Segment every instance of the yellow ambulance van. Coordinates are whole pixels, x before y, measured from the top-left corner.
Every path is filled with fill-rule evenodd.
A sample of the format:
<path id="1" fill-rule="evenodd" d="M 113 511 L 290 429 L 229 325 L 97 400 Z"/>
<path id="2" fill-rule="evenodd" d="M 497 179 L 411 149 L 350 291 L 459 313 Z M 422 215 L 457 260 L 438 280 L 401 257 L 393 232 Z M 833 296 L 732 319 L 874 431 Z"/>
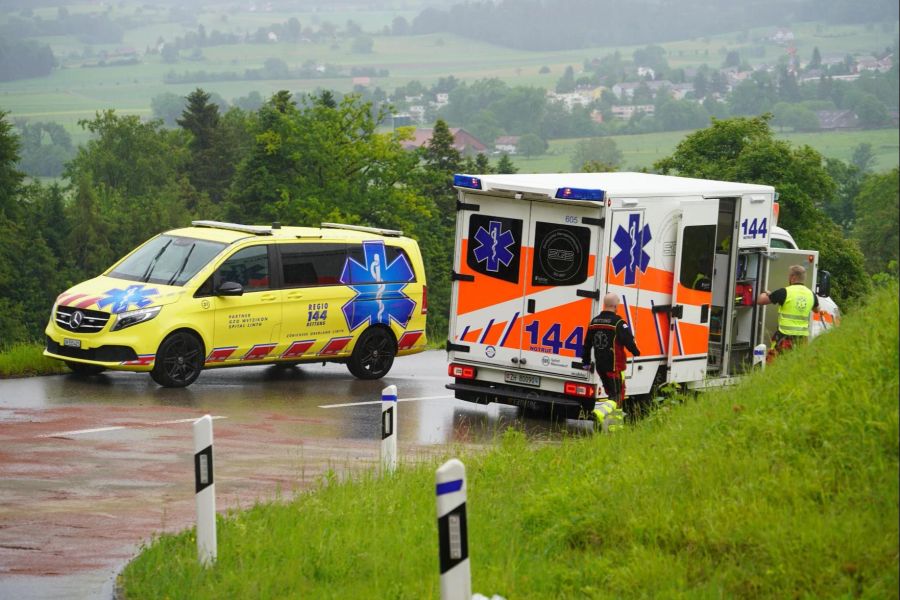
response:
<path id="1" fill-rule="evenodd" d="M 427 287 L 422 259 L 417 242 L 394 230 L 325 223 L 319 228 L 246 225 L 195 220 L 190 227 L 165 232 L 147 241 L 96 278 L 80 283 L 58 296 L 46 329 L 46 356 L 64 361 L 77 374 L 91 375 L 110 370 L 149 372 L 154 381 L 165 387 L 184 387 L 195 381 L 202 369 L 244 365 L 343 362 L 358 379 L 379 379 L 389 372 L 395 357 L 420 352 L 426 344 Z"/>

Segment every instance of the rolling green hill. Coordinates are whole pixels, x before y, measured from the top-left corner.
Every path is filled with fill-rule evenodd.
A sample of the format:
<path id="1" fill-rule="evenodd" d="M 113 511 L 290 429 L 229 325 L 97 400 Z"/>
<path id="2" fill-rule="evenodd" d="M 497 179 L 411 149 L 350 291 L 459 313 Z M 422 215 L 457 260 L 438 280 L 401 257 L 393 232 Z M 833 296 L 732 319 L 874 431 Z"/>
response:
<path id="1" fill-rule="evenodd" d="M 510 429 L 488 452 L 462 451 L 468 474 L 469 547 L 474 591 L 511 598 L 838 597 L 898 598 L 898 291 L 896 285 L 874 294 L 869 305 L 846 317 L 841 327 L 731 388 L 672 402 L 635 427 L 611 436 L 571 436 L 558 443 L 527 442 L 523 434 Z M 219 563 L 208 572 L 198 568 L 192 531 L 158 537 L 125 570 L 119 582 L 128 598 L 180 597 L 188 589 L 193 598 L 313 597 L 318 598 L 439 598 L 433 464 L 409 465 L 391 478 L 361 473 L 342 483 L 333 481 L 288 503 L 260 505 L 219 520 Z"/>

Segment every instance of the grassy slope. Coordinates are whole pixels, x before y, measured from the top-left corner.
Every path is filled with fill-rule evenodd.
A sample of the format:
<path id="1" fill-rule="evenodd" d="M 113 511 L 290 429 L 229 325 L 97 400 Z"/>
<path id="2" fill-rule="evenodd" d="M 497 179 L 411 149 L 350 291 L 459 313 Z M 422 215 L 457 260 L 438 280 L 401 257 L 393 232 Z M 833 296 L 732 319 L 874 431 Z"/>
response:
<path id="1" fill-rule="evenodd" d="M 898 301 L 896 288 L 880 291 L 869 308 L 848 316 L 841 328 L 729 390 L 717 391 L 672 407 L 622 434 L 568 439 L 560 444 L 528 443 L 521 434 L 509 431 L 491 452 L 466 457 L 469 491 L 470 552 L 474 590 L 514 598 L 597 597 L 898 597 Z M 432 464 L 407 468 L 391 479 L 365 474 L 346 484 L 332 483 L 285 504 L 262 505 L 219 521 L 219 563 L 207 573 L 197 567 L 193 533 L 161 536 L 124 570 L 122 581 L 129 598 L 197 597 L 439 598 Z"/>
<path id="2" fill-rule="evenodd" d="M 20 343 L 12 346 L 0 352 L 0 378 L 17 377 L 52 374 L 67 372 L 67 369 L 61 361 L 47 358 L 42 355 L 43 345 Z"/>

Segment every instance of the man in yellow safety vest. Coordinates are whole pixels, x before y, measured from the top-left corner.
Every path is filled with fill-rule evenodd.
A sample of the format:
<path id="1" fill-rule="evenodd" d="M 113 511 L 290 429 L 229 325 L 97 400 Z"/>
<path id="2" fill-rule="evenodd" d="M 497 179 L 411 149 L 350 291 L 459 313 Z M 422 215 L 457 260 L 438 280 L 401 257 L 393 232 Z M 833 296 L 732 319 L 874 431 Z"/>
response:
<path id="1" fill-rule="evenodd" d="M 811 290 L 804 285 L 806 271 L 804 267 L 799 265 L 789 267 L 789 286 L 770 292 L 762 292 L 757 299 L 758 305 L 779 304 L 778 327 L 773 335 L 772 344 L 767 361 L 771 361 L 774 356 L 792 348 L 797 344 L 809 339 L 809 317 L 811 312 L 818 311 L 818 298 Z"/>

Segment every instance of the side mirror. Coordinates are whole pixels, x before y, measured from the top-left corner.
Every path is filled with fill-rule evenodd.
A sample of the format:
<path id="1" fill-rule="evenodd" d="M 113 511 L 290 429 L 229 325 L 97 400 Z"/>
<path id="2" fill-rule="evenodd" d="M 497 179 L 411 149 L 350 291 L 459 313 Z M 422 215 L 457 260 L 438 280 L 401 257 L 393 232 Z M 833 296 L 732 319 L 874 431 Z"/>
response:
<path id="1" fill-rule="evenodd" d="M 242 296 L 244 291 L 242 285 L 238 283 L 230 281 L 224 281 L 216 290 L 215 295 L 220 296 Z"/>
<path id="2" fill-rule="evenodd" d="M 830 297 L 830 272 L 822 270 L 818 272 L 817 283 L 815 293 L 821 297 Z"/>

